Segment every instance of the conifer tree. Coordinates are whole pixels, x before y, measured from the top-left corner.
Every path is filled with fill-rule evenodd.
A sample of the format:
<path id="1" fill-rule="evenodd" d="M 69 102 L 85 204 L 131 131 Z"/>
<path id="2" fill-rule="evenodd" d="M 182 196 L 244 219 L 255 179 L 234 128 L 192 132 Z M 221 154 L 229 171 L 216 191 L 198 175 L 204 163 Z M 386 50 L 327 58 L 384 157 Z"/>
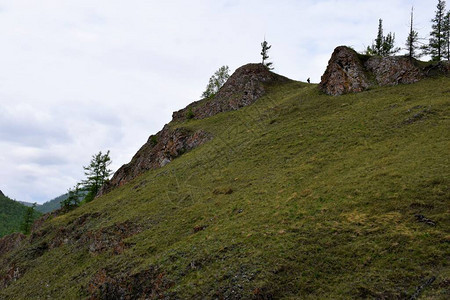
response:
<path id="1" fill-rule="evenodd" d="M 408 56 L 410 59 L 418 57 L 420 57 L 420 54 L 416 52 L 419 47 L 418 42 L 419 44 L 419 40 L 418 33 L 414 28 L 413 22 L 414 18 L 414 9 L 413 6 L 411 10 L 410 27 L 410 31 L 407 38 L 406 43 L 406 48 L 408 52 Z"/>
<path id="2" fill-rule="evenodd" d="M 445 35 L 444 31 L 445 27 L 444 25 L 445 21 L 445 6 L 446 4 L 444 0 L 439 0 L 436 8 L 435 17 L 431 20 L 433 24 L 432 25 L 432 30 L 430 34 L 429 44 L 423 48 L 425 54 L 430 54 L 433 61 L 441 61 L 445 53 L 446 46 L 445 41 Z"/>
<path id="3" fill-rule="evenodd" d="M 65 200 L 61 201 L 61 205 L 64 209 L 69 210 L 73 209 L 79 206 L 80 202 L 80 185 L 78 184 L 77 183 L 74 187 L 74 188 L 68 190 L 68 196 Z"/>
<path id="4" fill-rule="evenodd" d="M 368 46 L 366 50 L 366 54 L 371 55 L 387 56 L 392 55 L 400 51 L 401 48 L 395 47 L 395 34 L 391 33 L 391 32 L 386 36 L 383 35 L 382 19 L 379 19 L 379 21 L 377 37 L 372 45 L 373 46 Z"/>
<path id="5" fill-rule="evenodd" d="M 445 17 L 444 22 L 444 58 L 446 58 L 449 62 L 450 60 L 450 11 L 448 11 Z"/>
<path id="6" fill-rule="evenodd" d="M 27 207 L 27 209 L 25 212 L 22 224 L 21 225 L 21 231 L 25 234 L 27 235 L 30 234 L 34 219 L 36 203 L 34 203 L 31 207 Z"/>
<path id="7" fill-rule="evenodd" d="M 274 69 L 273 68 L 273 64 L 272 62 L 268 62 L 266 61 L 269 57 L 268 52 L 271 47 L 265 39 L 264 40 L 261 44 L 262 49 L 261 53 L 262 59 L 262 64 L 270 70 Z"/>
<path id="8" fill-rule="evenodd" d="M 98 154 L 92 156 L 90 164 L 84 168 L 87 178 L 81 182 L 82 187 L 87 193 L 84 199 L 84 201 L 88 202 L 94 199 L 101 187 L 109 177 L 111 175 L 112 171 L 108 168 L 111 163 L 111 160 L 109 156 L 110 151 L 108 150 L 106 154 L 102 154 L 101 150 Z"/>

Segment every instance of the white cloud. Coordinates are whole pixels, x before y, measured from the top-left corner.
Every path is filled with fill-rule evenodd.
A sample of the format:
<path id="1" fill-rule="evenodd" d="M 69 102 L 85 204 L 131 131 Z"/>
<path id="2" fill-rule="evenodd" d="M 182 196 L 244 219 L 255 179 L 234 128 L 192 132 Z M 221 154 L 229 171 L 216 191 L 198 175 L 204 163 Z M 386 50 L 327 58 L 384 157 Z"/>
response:
<path id="1" fill-rule="evenodd" d="M 294 79 L 318 82 L 335 47 L 344 44 L 361 50 L 371 43 L 376 34 L 379 17 L 383 19 L 386 32 L 395 31 L 398 45 L 402 46 L 408 31 L 410 6 L 415 5 L 417 28 L 423 37 L 427 35 L 436 4 L 434 0 L 421 1 L 391 0 L 366 1 L 352 0 L 285 0 L 277 1 L 235 0 L 209 1 L 205 0 L 179 1 L 108 0 L 94 1 L 45 0 L 41 1 L 3 0 L 0 4 L 0 131 L 0 187 L 6 194 L 21 200 L 42 202 L 63 193 L 83 176 L 82 165 L 86 165 L 94 152 L 110 150 L 115 170 L 129 160 L 150 135 L 161 129 L 164 124 L 170 121 L 172 112 L 198 99 L 212 73 L 219 67 L 228 64 L 232 70 L 246 63 L 260 61 L 260 44 L 265 35 L 272 47 L 270 54 L 278 73 Z"/>

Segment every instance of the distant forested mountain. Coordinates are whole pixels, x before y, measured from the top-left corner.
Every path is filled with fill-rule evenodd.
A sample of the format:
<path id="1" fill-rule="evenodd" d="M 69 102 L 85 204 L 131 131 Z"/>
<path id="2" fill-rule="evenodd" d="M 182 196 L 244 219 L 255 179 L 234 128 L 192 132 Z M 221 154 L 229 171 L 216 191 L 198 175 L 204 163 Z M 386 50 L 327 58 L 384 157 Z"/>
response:
<path id="1" fill-rule="evenodd" d="M 44 214 L 59 209 L 61 206 L 61 201 L 66 200 L 68 196 L 68 192 L 64 194 L 59 196 L 53 199 L 48 201 L 43 204 L 39 204 L 36 206 L 36 210 Z M 21 201 L 16 201 L 28 207 L 32 207 L 33 203 Z"/>
<path id="2" fill-rule="evenodd" d="M 28 207 L 18 202 L 13 200 L 6 196 L 0 191 L 0 237 L 11 233 L 20 231 L 20 226 L 23 221 L 24 215 Z"/>
<path id="3" fill-rule="evenodd" d="M 67 199 L 68 195 L 67 193 L 64 194 L 59 196 L 49 201 L 48 201 L 41 205 L 36 206 L 36 210 L 42 213 L 46 213 L 51 212 L 60 208 L 61 206 L 61 201 Z"/>

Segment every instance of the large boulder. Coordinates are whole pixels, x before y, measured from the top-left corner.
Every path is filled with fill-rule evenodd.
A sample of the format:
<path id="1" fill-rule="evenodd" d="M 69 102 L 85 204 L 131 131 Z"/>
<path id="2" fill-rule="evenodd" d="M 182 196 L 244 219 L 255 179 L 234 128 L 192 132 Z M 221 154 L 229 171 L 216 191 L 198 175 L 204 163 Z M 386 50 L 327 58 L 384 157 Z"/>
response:
<path id="1" fill-rule="evenodd" d="M 332 95 L 340 95 L 348 93 L 360 92 L 365 90 L 371 85 L 365 73 L 364 67 L 356 51 L 346 46 L 339 46 L 334 51 L 328 63 L 327 69 L 321 78 L 319 86 L 320 89 L 327 94 Z"/>
<path id="2" fill-rule="evenodd" d="M 383 86 L 402 84 L 409 84 L 414 83 L 420 80 L 424 77 L 422 71 L 415 65 L 413 60 L 412 60 L 407 57 L 398 56 L 384 57 L 374 56 L 367 60 L 365 66 L 369 72 L 373 73 L 373 74 L 378 85 Z"/>
<path id="3" fill-rule="evenodd" d="M 247 64 L 237 69 L 222 87 L 215 96 L 210 99 L 205 99 L 198 101 L 192 103 L 185 108 L 173 113 L 173 121 L 184 120 L 188 118 L 188 112 L 194 119 L 203 119 L 217 114 L 221 112 L 236 110 L 253 103 L 265 94 L 267 84 L 285 82 L 291 81 L 287 78 L 271 72 L 268 68 L 261 64 Z"/>

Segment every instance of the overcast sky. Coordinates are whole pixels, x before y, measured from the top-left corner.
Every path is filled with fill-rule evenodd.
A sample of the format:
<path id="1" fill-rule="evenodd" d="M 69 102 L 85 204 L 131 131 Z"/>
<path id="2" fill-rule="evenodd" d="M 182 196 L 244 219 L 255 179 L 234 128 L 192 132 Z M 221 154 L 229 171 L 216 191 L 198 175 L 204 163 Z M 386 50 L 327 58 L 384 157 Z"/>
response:
<path id="1" fill-rule="evenodd" d="M 361 51 L 371 44 L 377 33 L 378 19 L 382 17 L 385 33 L 395 31 L 397 45 L 403 47 L 409 28 L 410 9 L 414 4 L 416 28 L 424 38 L 429 34 L 437 0 L 326 0 L 322 1 L 304 0 L 227 0 L 154 1 L 150 0 L 70 0 L 0 0 L 0 191 L 17 200 L 42 203 L 64 193 L 84 176 L 82 166 L 88 164 L 94 153 L 111 150 L 113 171 L 128 162 L 148 137 L 170 121 L 172 112 L 198 99 L 212 74 L 222 65 L 228 65 L 232 71 L 244 64 L 260 61 L 260 44 L 265 37 L 272 46 L 269 55 L 275 66 L 275 72 L 296 80 L 319 82 L 333 49 L 339 45 L 349 45 Z"/>

